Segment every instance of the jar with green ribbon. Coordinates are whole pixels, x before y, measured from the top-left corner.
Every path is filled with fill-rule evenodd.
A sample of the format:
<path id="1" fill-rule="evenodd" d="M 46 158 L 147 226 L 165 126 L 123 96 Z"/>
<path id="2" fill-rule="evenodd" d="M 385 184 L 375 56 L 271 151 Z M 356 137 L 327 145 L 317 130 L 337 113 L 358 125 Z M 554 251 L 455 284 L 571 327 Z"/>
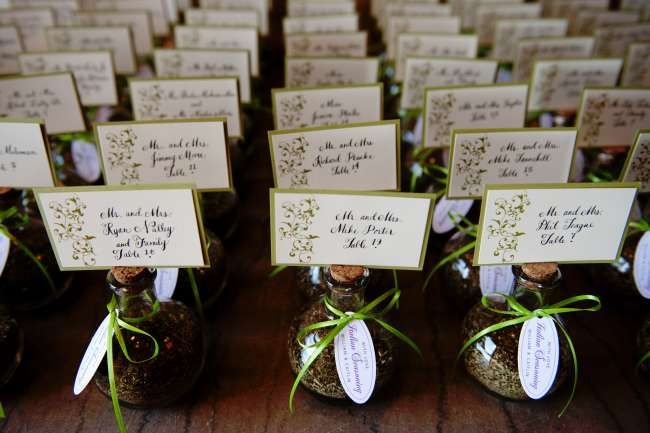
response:
<path id="1" fill-rule="evenodd" d="M 155 270 L 138 267 L 114 267 L 107 275 L 107 284 L 114 293 L 113 301 L 108 306 L 111 319 L 108 326 L 108 335 L 115 335 L 121 350 L 113 351 L 112 337 L 108 340 L 106 358 L 95 374 L 95 383 L 102 392 L 112 398 L 121 432 L 123 423 L 119 409 L 119 403 L 134 407 L 159 407 L 172 403 L 188 393 L 198 380 L 205 362 L 206 350 L 206 340 L 202 323 L 193 311 L 178 301 L 161 301 L 157 299 L 154 290 Z"/>

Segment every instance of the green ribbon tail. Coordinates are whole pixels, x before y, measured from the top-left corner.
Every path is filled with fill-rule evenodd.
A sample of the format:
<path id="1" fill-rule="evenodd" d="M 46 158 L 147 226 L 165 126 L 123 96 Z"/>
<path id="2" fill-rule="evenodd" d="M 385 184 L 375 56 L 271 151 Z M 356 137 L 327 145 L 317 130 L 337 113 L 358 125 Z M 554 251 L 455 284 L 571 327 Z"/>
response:
<path id="1" fill-rule="evenodd" d="M 648 351 L 648 352 L 644 354 L 638 362 L 636 366 L 637 370 L 641 368 L 641 367 L 645 362 L 650 361 L 650 351 Z"/>
<path id="2" fill-rule="evenodd" d="M 0 419 L 2 419 L 6 417 L 6 415 L 2 404 L 0 401 Z"/>
<path id="3" fill-rule="evenodd" d="M 107 331 L 108 335 L 107 340 L 107 364 L 109 384 L 110 393 L 116 422 L 120 433 L 127 433 L 126 428 L 119 403 L 115 381 L 113 358 L 113 332 L 117 330 L 116 323 L 116 313 L 115 308 L 110 308 L 110 316 Z M 114 296 L 110 305 L 115 305 L 115 299 Z"/>
<path id="4" fill-rule="evenodd" d="M 55 284 L 48 271 L 45 267 L 31 251 L 28 247 L 19 240 L 12 234 L 8 230 L 5 226 L 0 226 L 0 232 L 1 232 L 26 255 L 32 260 L 41 272 L 45 278 L 52 292 L 56 293 L 57 289 Z"/>
<path id="5" fill-rule="evenodd" d="M 268 278 L 273 278 L 283 271 L 288 268 L 288 265 L 278 265 L 280 266 L 276 266 L 268 275 Z"/>
<path id="6" fill-rule="evenodd" d="M 194 274 L 193 269 L 189 268 L 184 269 L 187 273 L 194 299 L 198 314 L 201 320 L 204 321 L 204 313 L 203 304 L 200 295 L 197 282 Z"/>
<path id="7" fill-rule="evenodd" d="M 391 325 L 378 318 L 372 319 L 375 321 L 388 331 L 394 335 L 401 340 L 410 347 L 422 358 L 424 357 L 419 347 L 413 340 L 403 333 Z"/>
<path id="8" fill-rule="evenodd" d="M 421 290 L 425 291 L 431 280 L 434 274 L 443 266 L 459 257 L 474 248 L 477 242 L 474 240 L 455 251 L 444 258 L 437 263 L 427 276 L 424 282 Z"/>

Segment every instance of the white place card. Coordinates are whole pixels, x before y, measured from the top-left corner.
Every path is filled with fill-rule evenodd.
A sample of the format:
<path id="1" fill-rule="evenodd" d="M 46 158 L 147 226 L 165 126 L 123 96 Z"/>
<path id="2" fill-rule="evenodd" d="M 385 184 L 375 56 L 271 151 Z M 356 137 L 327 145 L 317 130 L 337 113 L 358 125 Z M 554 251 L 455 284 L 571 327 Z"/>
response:
<path id="1" fill-rule="evenodd" d="M 113 11 L 83 11 L 75 12 L 72 17 L 72 24 L 82 26 L 126 26 L 130 28 L 133 38 L 135 52 L 139 56 L 143 56 L 150 55 L 154 50 L 153 27 L 151 17 L 147 11 L 124 11 L 117 10 Z"/>
<path id="2" fill-rule="evenodd" d="M 486 184 L 559 183 L 568 181 L 574 155 L 577 130 L 573 128 L 555 128 L 551 129 L 533 128 L 519 129 L 477 129 L 457 130 L 453 132 L 449 166 L 449 182 L 447 190 L 447 199 L 481 199 Z"/>
<path id="3" fill-rule="evenodd" d="M 272 98 L 275 129 L 293 129 L 314 126 L 326 126 L 343 125 L 352 123 L 371 122 L 381 120 L 383 113 L 383 84 L 345 86 L 334 86 L 311 88 L 285 88 L 272 90 Z"/>
<path id="4" fill-rule="evenodd" d="M 130 30 L 127 26 L 103 27 L 96 26 L 94 27 L 51 27 L 46 29 L 47 43 L 49 49 L 60 51 L 86 51 L 111 50 L 114 58 L 115 71 L 119 74 L 134 74 L 137 70 L 137 62 Z"/>
<path id="5" fill-rule="evenodd" d="M 504 19 L 532 19 L 541 17 L 541 3 L 479 3 L 476 8 L 475 15 L 475 28 L 481 45 L 491 45 L 494 39 L 495 25 L 497 21 Z"/>
<path id="6" fill-rule="evenodd" d="M 517 45 L 515 51 L 515 56 L 513 68 L 513 81 L 526 81 L 530 80 L 531 75 L 534 63 L 538 60 L 547 59 L 578 58 L 588 58 L 592 56 L 595 39 L 592 37 L 557 37 L 559 38 L 545 37 L 547 38 L 525 39 L 520 41 Z"/>
<path id="7" fill-rule="evenodd" d="M 462 27 L 465 31 L 470 30 L 475 30 L 476 26 L 475 24 L 476 12 L 477 9 L 480 4 L 491 3 L 504 3 L 511 4 L 524 3 L 524 0 L 449 0 L 452 4 L 452 10 L 454 14 L 461 17 Z"/>
<path id="8" fill-rule="evenodd" d="M 187 49 L 155 49 L 154 54 L 154 63 L 157 77 L 166 78 L 216 77 L 237 77 L 239 81 L 240 94 L 242 103 L 250 103 L 252 99 L 250 59 L 248 50 L 235 50 Z"/>
<path id="9" fill-rule="evenodd" d="M 286 57 L 365 57 L 367 54 L 367 42 L 368 36 L 366 32 L 340 33 L 312 34 L 303 34 L 285 35 L 285 53 Z"/>
<path id="10" fill-rule="evenodd" d="M 605 11 L 597 9 L 585 9 L 579 11 L 576 19 L 576 23 L 574 31 L 575 34 L 590 35 L 598 28 L 610 25 L 636 23 L 640 21 L 640 15 L 639 11 L 624 10 L 614 11 Z"/>
<path id="11" fill-rule="evenodd" d="M 623 169 L 621 175 L 621 182 L 641 182 L 639 193 L 645 193 L 650 192 L 650 129 L 640 129 L 637 133 L 632 147 L 629 152 Z"/>
<path id="12" fill-rule="evenodd" d="M 456 129 L 475 128 L 523 128 L 525 122 L 528 86 L 524 84 L 508 85 L 497 84 L 486 85 L 443 87 L 434 87 L 425 89 L 425 107 L 423 115 L 423 146 L 428 147 L 446 147 L 450 145 L 452 131 Z"/>
<path id="13" fill-rule="evenodd" d="M 170 32 L 170 28 L 165 7 L 165 0 L 92 0 L 93 4 L 92 7 L 85 7 L 84 10 L 91 11 L 119 10 L 124 11 L 147 11 L 151 16 L 153 32 L 155 36 L 167 36 Z"/>
<path id="14" fill-rule="evenodd" d="M 95 123 L 95 135 L 100 151 L 106 185 L 158 184 L 195 183 L 197 190 L 212 191 L 224 191 L 232 189 L 225 118 L 168 121 L 120 122 Z"/>
<path id="15" fill-rule="evenodd" d="M 570 22 L 570 29 L 575 27 L 575 21 L 580 10 L 588 9 L 597 10 L 607 10 L 609 6 L 609 0 L 552 0 L 546 13 L 546 16 L 562 18 L 569 18 Z"/>
<path id="16" fill-rule="evenodd" d="M 349 15 L 316 16 L 296 17 L 285 17 L 283 20 L 283 34 L 290 34 L 321 33 L 354 32 L 359 30 L 359 17 L 355 14 Z"/>
<path id="17" fill-rule="evenodd" d="M 49 146 L 45 136 L 44 125 L 41 121 L 22 119 L 0 119 L 0 186 L 21 189 L 39 187 L 51 187 L 55 185 L 55 175 L 52 161 L 49 152 Z"/>
<path id="18" fill-rule="evenodd" d="M 424 100 L 424 88 L 429 87 L 437 87 L 467 84 L 490 84 L 494 82 L 498 65 L 496 61 L 488 60 L 441 58 L 432 57 L 428 58 L 410 57 L 406 61 L 404 82 L 402 89 L 401 108 L 408 109 L 422 109 Z"/>
<path id="19" fill-rule="evenodd" d="M 325 58 L 296 57 L 285 59 L 285 87 L 309 87 L 329 85 L 344 85 L 371 84 L 379 81 L 380 66 L 379 58 L 339 58 L 333 57 Z"/>
<path id="20" fill-rule="evenodd" d="M 238 10 L 256 10 L 260 18 L 260 31 L 262 35 L 267 35 L 269 32 L 269 18 L 270 4 L 271 0 L 199 0 L 199 8 L 202 9 Z"/>
<path id="21" fill-rule="evenodd" d="M 566 36 L 568 29 L 568 19 L 561 19 L 546 18 L 544 19 L 532 19 L 498 20 L 495 24 L 493 48 L 491 52 L 491 57 L 498 60 L 512 62 L 515 57 L 515 52 L 518 42 L 523 39 L 535 39 Z"/>
<path id="22" fill-rule="evenodd" d="M 55 25 L 55 17 L 52 9 L 46 8 L 37 8 L 35 9 L 22 9 L 0 10 L 0 25 L 14 25 L 18 28 L 24 48 L 29 51 L 39 51 L 47 49 L 47 43 L 44 31 L 46 27 Z"/>
<path id="23" fill-rule="evenodd" d="M 20 67 L 18 63 L 18 53 L 22 52 L 23 50 L 21 38 L 17 26 L 0 26 L 0 75 L 10 75 L 20 73 Z"/>
<path id="24" fill-rule="evenodd" d="M 426 194 L 354 192 L 300 191 L 270 189 L 271 209 L 271 248 L 273 265 L 325 266 L 330 264 L 357 265 L 380 268 L 422 270 L 430 224 L 432 208 L 431 195 Z"/>
<path id="25" fill-rule="evenodd" d="M 242 138 L 242 128 L 237 78 L 174 78 L 142 79 L 131 78 L 129 82 L 130 94 L 132 99 L 133 111 L 135 120 L 165 120 L 223 117 L 227 118 L 227 126 L 228 136 L 232 138 Z"/>
<path id="26" fill-rule="evenodd" d="M 370 123 L 359 123 L 342 126 L 269 131 L 269 139 L 275 186 L 281 188 L 304 189 L 365 190 L 371 191 L 386 190 L 399 190 L 400 184 L 399 166 L 400 156 L 399 144 L 400 128 L 400 120 L 388 120 Z"/>
<path id="27" fill-rule="evenodd" d="M 72 25 L 71 18 L 75 11 L 80 10 L 80 0 L 11 0 L 12 7 L 17 9 L 22 8 L 30 8 L 28 9 L 37 8 L 50 8 L 54 12 L 55 18 L 56 25 Z"/>
<path id="28" fill-rule="evenodd" d="M 452 9 L 450 4 L 441 4 L 437 2 L 413 2 L 399 1 L 385 4 L 382 15 L 378 22 L 379 27 L 382 29 L 386 28 L 388 17 L 393 16 L 414 16 L 427 17 L 450 16 L 452 15 Z"/>
<path id="29" fill-rule="evenodd" d="M 650 42 L 631 43 L 627 49 L 621 81 L 621 86 L 627 86 L 650 87 Z"/>
<path id="30" fill-rule="evenodd" d="M 189 9 L 185 11 L 185 24 L 191 26 L 205 26 L 228 27 L 253 27 L 260 30 L 260 18 L 258 12 L 253 9 L 244 9 L 240 10 L 226 9 Z"/>
<path id="31" fill-rule="evenodd" d="M 28 75 L 69 71 L 73 73 L 81 102 L 83 106 L 117 105 L 118 99 L 112 53 L 108 51 L 89 52 L 91 51 L 77 52 L 65 52 L 24 53 L 19 55 L 20 66 L 23 74 Z"/>
<path id="32" fill-rule="evenodd" d="M 345 15 L 354 14 L 356 9 L 355 1 L 349 0 L 340 0 L 332 2 L 317 2 L 304 0 L 294 1 L 289 0 L 287 3 L 287 15 L 290 17 L 295 17 L 333 15 Z"/>
<path id="33" fill-rule="evenodd" d="M 396 45 L 395 80 L 401 82 L 404 78 L 405 63 L 408 57 L 445 57 L 468 58 L 476 58 L 478 50 L 478 39 L 476 35 L 444 35 L 421 33 L 403 33 L 398 36 Z"/>
<path id="34" fill-rule="evenodd" d="M 257 30 L 254 28 L 224 27 L 176 26 L 174 32 L 176 48 L 221 49 L 240 49 L 248 50 L 250 54 L 251 72 L 254 77 L 259 76 L 259 43 Z"/>
<path id="35" fill-rule="evenodd" d="M 516 264 L 542 262 L 581 263 L 613 262 L 619 255 L 637 190 L 637 184 L 621 183 L 585 183 L 587 184 L 522 185 L 489 185 L 486 189 L 482 203 L 480 223 L 478 229 L 477 247 L 474 256 L 474 265 Z"/>
<path id="36" fill-rule="evenodd" d="M 0 117 L 44 119 L 45 124 L 48 135 L 84 131 L 86 127 L 73 76 L 70 72 L 37 75 L 33 76 L 0 79 Z"/>
<path id="37" fill-rule="evenodd" d="M 440 34 L 460 34 L 460 19 L 454 16 L 450 17 L 390 16 L 387 19 L 386 28 L 384 34 L 384 41 L 387 47 L 386 51 L 388 60 L 395 60 L 397 36 L 402 33 L 434 32 Z"/>
<path id="38" fill-rule="evenodd" d="M 596 56 L 611 57 L 623 57 L 628 46 L 632 43 L 650 40 L 650 23 L 642 23 L 638 24 L 631 24 L 602 27 L 595 30 L 594 34 L 596 41 L 594 52 Z"/>
<path id="39" fill-rule="evenodd" d="M 105 269 L 116 266 L 171 267 L 204 267 L 209 265 L 205 248 L 203 231 L 196 194 L 189 185 L 168 185 L 164 187 L 144 186 L 113 187 L 107 186 L 89 187 L 41 188 L 33 190 L 60 268 L 65 271 L 76 270 Z"/>
<path id="40" fill-rule="evenodd" d="M 622 59 L 603 59 L 592 58 L 588 59 L 542 60 L 535 63 L 532 74 L 528 111 L 561 110 L 577 111 L 582 90 L 586 87 L 611 87 L 616 85 L 622 66 Z"/>
<path id="41" fill-rule="evenodd" d="M 632 146 L 637 130 L 650 125 L 650 89 L 634 88 L 584 88 L 577 118 L 577 125 L 580 131 L 578 141 L 578 147 L 621 146 Z"/>

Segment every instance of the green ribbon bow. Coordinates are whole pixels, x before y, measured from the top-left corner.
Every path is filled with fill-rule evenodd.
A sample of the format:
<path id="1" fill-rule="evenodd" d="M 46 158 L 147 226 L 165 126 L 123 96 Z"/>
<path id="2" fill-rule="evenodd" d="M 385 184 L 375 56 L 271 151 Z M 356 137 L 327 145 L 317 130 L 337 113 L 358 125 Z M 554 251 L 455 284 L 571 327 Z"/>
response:
<path id="1" fill-rule="evenodd" d="M 290 393 L 289 402 L 289 409 L 293 413 L 293 399 L 301 380 L 311 365 L 325 349 L 328 346 L 333 342 L 335 338 L 351 321 L 358 320 L 373 320 L 411 347 L 415 352 L 422 356 L 420 349 L 410 338 L 380 318 L 398 304 L 399 299 L 401 295 L 399 288 L 395 287 L 372 301 L 356 312 L 347 314 L 333 306 L 328 297 L 324 297 L 323 301 L 327 309 L 337 317 L 336 319 L 319 322 L 309 325 L 301 329 L 296 338 L 298 343 L 304 348 L 313 348 L 314 350 L 301 369 L 294 382 Z M 309 345 L 303 343 L 304 337 L 311 332 L 316 330 L 331 327 L 335 327 L 316 343 Z M 373 312 L 380 304 L 390 298 L 390 300 L 384 308 L 378 312 Z"/>
<path id="2" fill-rule="evenodd" d="M 552 319 L 565 336 L 572 356 L 574 373 L 571 393 L 567 402 L 557 417 L 561 417 L 565 412 L 573 399 L 577 385 L 578 373 L 578 364 L 577 355 L 572 341 L 565 327 L 554 315 L 577 312 L 595 312 L 600 310 L 601 306 L 600 300 L 597 296 L 589 295 L 579 295 L 571 297 L 551 305 L 546 305 L 531 311 L 520 304 L 514 297 L 508 295 L 497 293 L 506 300 L 509 310 L 502 310 L 493 308 L 489 302 L 489 297 L 484 295 L 481 300 L 483 307 L 494 313 L 509 316 L 514 316 L 515 318 L 489 326 L 468 339 L 461 348 L 456 358 L 456 364 L 459 362 L 464 352 L 479 340 L 487 335 L 505 328 L 521 324 L 529 319 L 546 317 Z M 571 305 L 586 301 L 593 301 L 595 305 L 588 308 L 582 308 L 572 307 Z"/>
<path id="3" fill-rule="evenodd" d="M 412 154 L 413 162 L 414 160 L 410 181 L 410 190 L 411 192 L 415 191 L 416 185 L 418 178 L 425 174 L 436 182 L 446 186 L 448 181 L 449 172 L 448 169 L 435 163 L 435 159 L 432 155 L 436 149 L 428 147 L 421 147 L 415 149 Z"/>
<path id="4" fill-rule="evenodd" d="M 112 403 L 116 420 L 120 433 L 126 433 L 126 428 L 120 407 L 116 388 L 113 364 L 113 332 L 125 357 L 129 362 L 138 364 L 150 361 L 158 356 L 159 352 L 159 346 L 157 340 L 150 334 L 132 325 L 131 323 L 140 323 L 147 320 L 158 312 L 160 304 L 157 299 L 153 306 L 153 311 L 145 316 L 135 318 L 121 319 L 118 314 L 117 302 L 114 295 L 107 307 L 110 316 L 107 331 L 108 335 L 107 342 L 107 364 L 109 385 Z M 146 336 L 152 340 L 154 344 L 154 350 L 152 355 L 146 359 L 137 361 L 131 358 L 128 352 L 121 329 L 123 329 Z"/>
<path id="5" fill-rule="evenodd" d="M 29 248 L 11 233 L 5 222 L 12 218 L 18 218 L 18 226 L 21 227 L 28 223 L 29 218 L 26 214 L 22 213 L 14 206 L 13 206 L 0 212 L 0 232 L 4 235 L 15 245 L 29 258 L 33 261 L 45 278 L 52 292 L 56 292 L 56 286 L 48 271 L 38 258 L 33 254 Z"/>

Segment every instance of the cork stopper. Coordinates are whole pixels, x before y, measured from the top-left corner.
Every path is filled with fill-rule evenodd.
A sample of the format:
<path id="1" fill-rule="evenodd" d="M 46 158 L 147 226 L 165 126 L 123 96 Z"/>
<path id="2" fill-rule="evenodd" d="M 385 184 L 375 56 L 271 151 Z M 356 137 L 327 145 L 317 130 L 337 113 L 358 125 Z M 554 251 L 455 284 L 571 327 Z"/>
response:
<path id="1" fill-rule="evenodd" d="M 137 281 L 143 276 L 147 269 L 143 267 L 113 267 L 111 270 L 112 275 L 119 283 L 127 285 L 133 283 Z"/>
<path id="2" fill-rule="evenodd" d="M 365 272 L 365 268 L 361 266 L 337 265 L 332 265 L 330 268 L 330 274 L 333 279 L 339 283 L 348 284 L 352 283 L 363 276 Z"/>
<path id="3" fill-rule="evenodd" d="M 552 280 L 557 273 L 559 267 L 557 263 L 550 262 L 548 263 L 535 263 L 525 264 L 520 267 L 524 275 L 525 275 L 530 279 L 537 282 L 544 282 L 550 280 Z"/>
<path id="4" fill-rule="evenodd" d="M 12 188 L 6 187 L 0 187 L 0 195 L 6 194 L 12 190 Z"/>

